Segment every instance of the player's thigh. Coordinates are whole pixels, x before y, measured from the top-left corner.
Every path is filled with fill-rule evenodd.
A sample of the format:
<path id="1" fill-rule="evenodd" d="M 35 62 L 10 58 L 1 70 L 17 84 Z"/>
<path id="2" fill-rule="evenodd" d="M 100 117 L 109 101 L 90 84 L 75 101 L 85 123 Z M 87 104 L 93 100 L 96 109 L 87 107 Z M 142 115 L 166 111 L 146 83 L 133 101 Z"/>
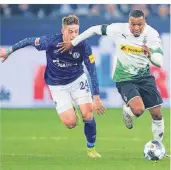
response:
<path id="1" fill-rule="evenodd" d="M 56 105 L 57 114 L 58 113 L 60 118 L 65 125 L 69 125 L 69 124 L 73 125 L 76 121 L 76 117 L 73 109 L 72 103 L 72 99 L 70 93 L 62 86 L 49 86 L 50 91 L 53 99 Z"/>
<path id="2" fill-rule="evenodd" d="M 134 113 L 138 116 L 142 114 L 143 113 L 145 108 L 144 107 L 143 101 L 139 92 L 136 86 L 133 82 L 127 81 L 123 82 L 121 82 L 117 83 L 119 82 L 116 83 L 118 91 L 121 95 L 122 99 L 124 100 L 127 105 L 129 105 L 129 106 L 133 112 Z"/>
<path id="3" fill-rule="evenodd" d="M 84 73 L 83 75 L 79 77 L 76 81 L 73 82 L 71 91 L 71 95 L 76 104 L 79 105 L 82 115 L 82 116 L 84 120 L 88 120 L 93 118 L 93 113 L 92 98 L 90 88 L 88 82 L 87 76 Z"/>
<path id="4" fill-rule="evenodd" d="M 76 80 L 72 83 L 71 91 L 70 91 L 72 98 L 75 102 L 78 106 L 79 105 L 85 104 L 92 103 L 92 98 L 90 88 L 86 74 L 85 73 L 82 75 Z"/>
<path id="5" fill-rule="evenodd" d="M 161 105 L 163 101 L 162 100 L 161 96 L 158 90 L 157 89 L 154 77 L 153 76 L 149 76 L 144 78 L 139 82 L 139 92 L 142 98 L 146 109 L 154 108 Z"/>

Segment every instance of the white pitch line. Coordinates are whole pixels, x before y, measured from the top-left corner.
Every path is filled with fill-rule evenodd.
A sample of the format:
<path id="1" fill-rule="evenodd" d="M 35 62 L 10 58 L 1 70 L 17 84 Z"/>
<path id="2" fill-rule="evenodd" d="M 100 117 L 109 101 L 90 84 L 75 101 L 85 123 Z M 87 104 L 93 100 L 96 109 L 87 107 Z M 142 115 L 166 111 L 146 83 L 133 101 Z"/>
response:
<path id="1" fill-rule="evenodd" d="M 32 153 L 27 153 L 29 154 L 25 153 L 18 153 L 20 154 L 12 153 L 0 153 L 0 155 L 9 156 L 16 156 L 29 157 L 42 157 L 43 159 L 43 157 L 47 158 L 54 157 L 54 155 L 48 154 Z"/>

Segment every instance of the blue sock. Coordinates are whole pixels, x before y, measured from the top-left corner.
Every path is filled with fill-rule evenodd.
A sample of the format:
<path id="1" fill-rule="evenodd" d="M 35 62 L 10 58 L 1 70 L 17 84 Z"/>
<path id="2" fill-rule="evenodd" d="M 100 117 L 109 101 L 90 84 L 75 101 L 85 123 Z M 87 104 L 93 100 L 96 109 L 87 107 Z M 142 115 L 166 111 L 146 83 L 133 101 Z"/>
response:
<path id="1" fill-rule="evenodd" d="M 94 147 L 95 146 L 96 136 L 96 122 L 94 118 L 92 119 L 94 120 L 88 120 L 84 121 L 84 133 L 86 137 L 87 141 L 87 147 L 90 148 Z"/>

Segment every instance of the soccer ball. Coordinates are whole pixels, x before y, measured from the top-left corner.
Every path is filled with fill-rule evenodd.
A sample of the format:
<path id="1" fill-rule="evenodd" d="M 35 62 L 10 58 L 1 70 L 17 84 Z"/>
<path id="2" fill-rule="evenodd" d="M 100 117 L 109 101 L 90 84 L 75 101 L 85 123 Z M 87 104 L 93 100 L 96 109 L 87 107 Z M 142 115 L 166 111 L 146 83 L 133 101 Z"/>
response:
<path id="1" fill-rule="evenodd" d="M 154 140 L 152 140 L 145 144 L 144 149 L 144 157 L 149 160 L 160 160 L 164 158 L 166 154 L 165 148 L 163 144 L 161 142 Z"/>

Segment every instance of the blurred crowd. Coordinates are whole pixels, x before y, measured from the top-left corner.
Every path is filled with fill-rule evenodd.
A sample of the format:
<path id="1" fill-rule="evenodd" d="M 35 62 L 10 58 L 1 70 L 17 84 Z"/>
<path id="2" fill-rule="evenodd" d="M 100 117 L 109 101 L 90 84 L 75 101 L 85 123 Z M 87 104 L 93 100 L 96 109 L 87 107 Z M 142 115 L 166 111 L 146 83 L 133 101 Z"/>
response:
<path id="1" fill-rule="evenodd" d="M 73 14 L 85 16 L 103 16 L 107 19 L 117 18 L 121 18 L 128 15 L 131 10 L 134 9 L 139 9 L 143 10 L 146 16 L 146 17 L 151 16 L 158 16 L 162 18 L 165 18 L 170 17 L 170 5 L 164 4 L 131 4 L 133 5 L 127 4 L 122 4 L 118 5 L 114 4 L 108 4 L 104 5 L 96 4 L 51 4 L 21 4 L 17 5 L 1 4 L 0 6 L 0 10 L 1 16 L 6 17 L 18 16 L 23 17 L 36 17 L 40 18 L 49 17 L 57 17 L 58 15 L 62 15 Z"/>

